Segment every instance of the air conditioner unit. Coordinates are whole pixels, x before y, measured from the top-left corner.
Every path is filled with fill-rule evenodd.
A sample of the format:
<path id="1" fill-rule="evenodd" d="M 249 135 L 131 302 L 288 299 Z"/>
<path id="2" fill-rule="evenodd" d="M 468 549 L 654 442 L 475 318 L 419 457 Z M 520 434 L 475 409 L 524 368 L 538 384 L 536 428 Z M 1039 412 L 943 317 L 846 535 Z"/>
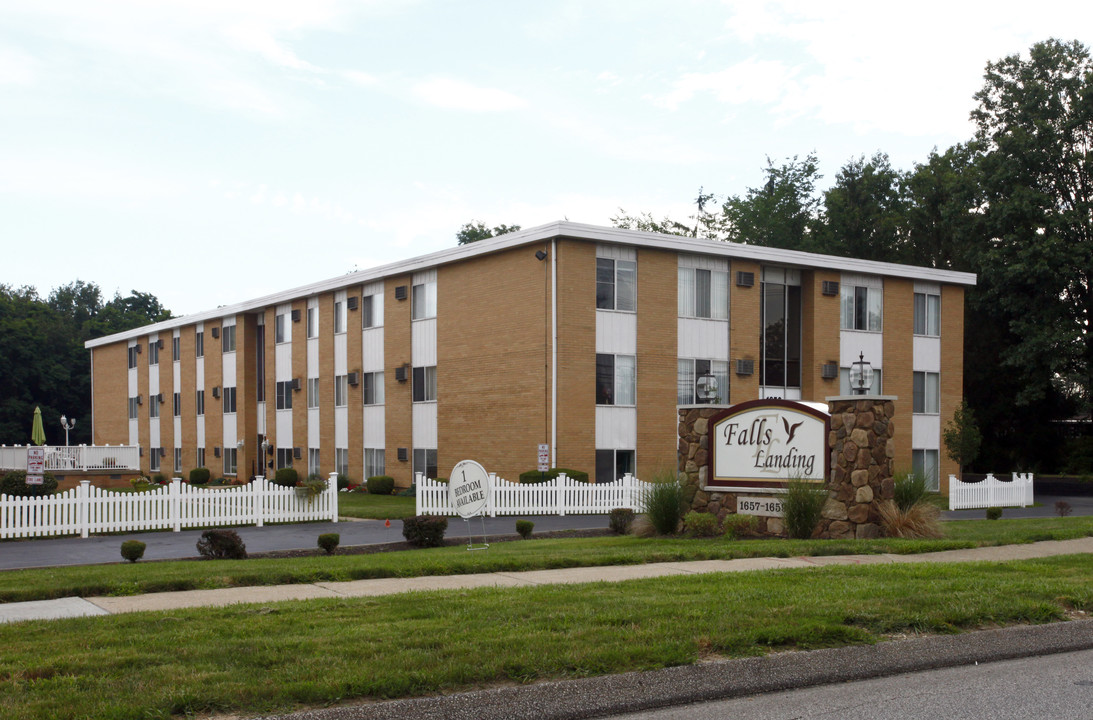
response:
<path id="1" fill-rule="evenodd" d="M 137 405 L 142 405 L 143 403 L 143 396 L 139 393 L 136 399 L 137 401 Z"/>
<path id="2" fill-rule="evenodd" d="M 834 379 L 838 377 L 839 373 L 838 365 L 834 363 L 826 363 L 822 365 L 822 379 Z"/>
<path id="3" fill-rule="evenodd" d="M 347 309 L 350 311 L 354 311 L 358 309 L 359 299 L 357 296 L 351 296 L 347 298 Z"/>
<path id="4" fill-rule="evenodd" d="M 221 450 L 220 446 L 215 446 L 214 449 L 214 457 L 218 458 L 221 457 Z"/>
<path id="5" fill-rule="evenodd" d="M 142 346 L 138 344 L 135 346 L 137 354 L 141 354 L 142 352 Z"/>
<path id="6" fill-rule="evenodd" d="M 300 378 L 293 378 L 291 382 L 291 387 L 293 391 L 299 391 L 301 388 L 301 382 Z"/>
<path id="7" fill-rule="evenodd" d="M 302 449 L 299 447 L 293 447 L 293 458 L 299 460 L 297 459 L 302 459 Z"/>
<path id="8" fill-rule="evenodd" d="M 159 447 L 158 449 L 159 455 L 161 458 L 166 456 L 165 447 Z"/>
<path id="9" fill-rule="evenodd" d="M 754 286 L 755 277 L 753 272 L 739 271 L 736 274 L 736 285 L 742 287 L 750 287 Z"/>
<path id="10" fill-rule="evenodd" d="M 741 375 L 752 375 L 754 372 L 754 360 L 750 359 L 736 359 L 736 374 Z"/>
<path id="11" fill-rule="evenodd" d="M 211 334 L 214 339 L 215 339 L 219 338 L 220 334 L 220 328 L 218 327 L 214 327 L 212 328 L 211 329 Z"/>
<path id="12" fill-rule="evenodd" d="M 212 390 L 212 394 L 214 398 L 220 398 L 220 386 L 214 386 Z"/>
<path id="13" fill-rule="evenodd" d="M 403 462 L 407 461 L 408 456 L 408 452 L 407 448 L 397 448 L 397 459 Z"/>
<path id="14" fill-rule="evenodd" d="M 293 309 L 291 312 L 291 318 L 292 322 L 296 323 L 301 321 L 301 311 L 298 309 Z"/>
<path id="15" fill-rule="evenodd" d="M 163 393 L 159 393 L 156 397 L 157 400 L 161 405 L 164 401 L 164 397 Z"/>
<path id="16" fill-rule="evenodd" d="M 408 365 L 403 365 L 395 368 L 395 377 L 396 381 L 401 382 L 406 382 L 408 378 Z"/>
<path id="17" fill-rule="evenodd" d="M 359 384 L 360 378 L 360 372 L 349 372 L 348 375 L 348 384 L 355 387 Z"/>
<path id="18" fill-rule="evenodd" d="M 839 293 L 839 281 L 822 281 L 822 294 L 825 296 L 837 296 Z"/>
<path id="19" fill-rule="evenodd" d="M 395 286 L 395 299 L 400 301 L 407 299 L 408 295 L 408 287 L 404 285 L 400 286 Z"/>
<path id="20" fill-rule="evenodd" d="M 164 343 L 163 339 L 158 339 L 156 343 L 157 349 L 163 349 L 164 347 Z"/>
<path id="21" fill-rule="evenodd" d="M 144 454 L 143 450 L 144 450 L 143 446 L 139 446 L 138 449 L 138 456 L 142 458 Z"/>

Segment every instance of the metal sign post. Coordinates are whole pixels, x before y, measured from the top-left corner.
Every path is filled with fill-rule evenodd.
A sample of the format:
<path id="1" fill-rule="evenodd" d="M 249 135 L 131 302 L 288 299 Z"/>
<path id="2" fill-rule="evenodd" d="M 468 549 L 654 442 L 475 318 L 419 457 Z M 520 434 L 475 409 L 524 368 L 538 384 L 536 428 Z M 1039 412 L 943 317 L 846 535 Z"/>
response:
<path id="1" fill-rule="evenodd" d="M 486 541 L 484 518 L 490 491 L 490 479 L 488 474 L 480 464 L 472 460 L 463 460 L 456 464 L 452 471 L 448 486 L 449 504 L 463 519 L 466 524 L 468 536 L 468 550 L 488 550 L 489 545 Z M 482 528 L 482 545 L 474 546 L 469 520 L 476 515 L 480 516 Z"/>

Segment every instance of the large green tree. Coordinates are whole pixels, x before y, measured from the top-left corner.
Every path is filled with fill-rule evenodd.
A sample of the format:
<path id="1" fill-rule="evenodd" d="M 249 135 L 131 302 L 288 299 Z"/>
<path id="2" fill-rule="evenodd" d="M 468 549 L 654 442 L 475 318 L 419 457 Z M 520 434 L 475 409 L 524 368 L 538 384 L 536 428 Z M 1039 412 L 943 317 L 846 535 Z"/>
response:
<path id="1" fill-rule="evenodd" d="M 834 185 L 824 193 L 824 222 L 817 222 L 815 249 L 821 252 L 864 259 L 892 262 L 905 262 L 911 260 L 911 250 L 907 236 L 907 221 L 906 174 L 891 167 L 887 154 L 877 152 L 869 161 L 862 157 L 850 161 L 836 174 Z"/>
<path id="2" fill-rule="evenodd" d="M 821 217 L 821 203 L 816 191 L 816 183 L 822 178 L 815 153 L 809 153 L 803 160 L 795 156 L 779 166 L 769 159 L 764 170 L 765 181 L 761 186 L 749 188 L 743 196 L 729 196 L 722 208 L 723 240 L 794 250 L 815 250 Z"/>
<path id="3" fill-rule="evenodd" d="M 456 234 L 457 244 L 462 245 L 468 244 L 489 238 L 520 230 L 521 225 L 513 225 L 501 224 L 492 228 L 489 227 L 480 221 L 472 221 L 464 224 Z"/>

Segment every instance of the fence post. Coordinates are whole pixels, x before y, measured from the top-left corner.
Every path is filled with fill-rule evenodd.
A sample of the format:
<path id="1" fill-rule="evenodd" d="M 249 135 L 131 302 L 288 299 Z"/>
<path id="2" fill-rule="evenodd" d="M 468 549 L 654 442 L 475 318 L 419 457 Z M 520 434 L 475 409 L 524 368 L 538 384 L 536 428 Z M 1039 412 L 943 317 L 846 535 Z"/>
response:
<path id="1" fill-rule="evenodd" d="M 423 505 L 424 489 L 419 478 L 416 473 L 412 481 L 415 492 L 415 515 L 419 515 L 423 514 Z"/>
<path id="2" fill-rule="evenodd" d="M 264 520 L 266 515 L 267 481 L 264 475 L 257 475 L 254 481 L 251 485 L 252 502 L 254 508 L 256 527 L 264 527 Z"/>
<path id="3" fill-rule="evenodd" d="M 338 523 L 338 472 L 331 472 L 328 479 L 327 496 L 330 506 L 331 522 Z"/>
<path id="4" fill-rule="evenodd" d="M 77 490 L 78 523 L 80 532 L 82 538 L 86 538 L 90 535 L 88 529 L 89 491 L 90 481 L 86 479 L 80 481 L 80 485 Z"/>
<path id="5" fill-rule="evenodd" d="M 556 494 L 556 514 L 560 516 L 565 516 L 566 512 L 565 501 L 565 487 L 569 485 L 570 480 L 566 474 L 562 473 L 557 476 L 553 482 Z"/>
<path id="6" fill-rule="evenodd" d="M 499 490 L 497 482 L 497 477 L 495 473 L 487 473 L 490 481 L 490 490 L 487 496 L 487 512 L 490 517 L 496 517 L 496 509 L 498 504 L 497 499 L 497 494 Z"/>
<path id="7" fill-rule="evenodd" d="M 174 532 L 180 532 L 182 523 L 181 512 L 181 478 L 172 478 L 168 491 L 169 496 L 168 501 L 168 521 Z"/>

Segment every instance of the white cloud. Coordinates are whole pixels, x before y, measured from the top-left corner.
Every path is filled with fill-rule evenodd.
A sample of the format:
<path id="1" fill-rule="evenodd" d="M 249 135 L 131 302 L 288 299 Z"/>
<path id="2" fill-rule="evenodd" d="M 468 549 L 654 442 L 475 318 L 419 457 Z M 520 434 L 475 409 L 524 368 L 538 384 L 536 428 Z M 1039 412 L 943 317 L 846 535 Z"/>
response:
<path id="1" fill-rule="evenodd" d="M 433 78 L 417 83 L 412 89 L 413 94 L 426 103 L 448 109 L 482 112 L 510 111 L 520 109 L 528 105 L 525 100 L 517 96 L 497 88 L 479 87 L 463 81 L 450 78 Z"/>
<path id="2" fill-rule="evenodd" d="M 0 47 L 0 85 L 8 84 L 17 85 L 31 85 L 36 79 L 38 61 L 30 55 L 17 48 L 9 47 Z"/>
<path id="3" fill-rule="evenodd" d="M 793 85 L 793 79 L 798 71 L 777 60 L 765 61 L 753 57 L 719 71 L 707 73 L 688 73 L 681 76 L 670 93 L 653 99 L 656 104 L 675 111 L 680 105 L 700 93 L 709 93 L 722 103 L 739 104 L 752 102 L 771 105 L 784 96 Z"/>

